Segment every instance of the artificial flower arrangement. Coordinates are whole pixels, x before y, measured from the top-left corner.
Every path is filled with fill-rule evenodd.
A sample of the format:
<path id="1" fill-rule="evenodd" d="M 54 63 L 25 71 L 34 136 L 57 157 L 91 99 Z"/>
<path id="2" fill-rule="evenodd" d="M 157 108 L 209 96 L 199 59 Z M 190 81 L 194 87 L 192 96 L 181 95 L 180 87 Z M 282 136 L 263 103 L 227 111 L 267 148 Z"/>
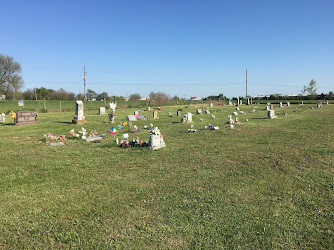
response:
<path id="1" fill-rule="evenodd" d="M 10 118 L 15 119 L 16 117 L 16 113 L 14 111 L 10 111 L 9 114 Z"/>
<path id="2" fill-rule="evenodd" d="M 51 141 L 61 140 L 65 140 L 66 138 L 66 136 L 65 135 L 61 135 L 57 137 L 58 136 L 55 136 L 50 133 L 49 133 L 45 135 L 44 136 L 45 140 L 48 141 L 53 142 Z"/>

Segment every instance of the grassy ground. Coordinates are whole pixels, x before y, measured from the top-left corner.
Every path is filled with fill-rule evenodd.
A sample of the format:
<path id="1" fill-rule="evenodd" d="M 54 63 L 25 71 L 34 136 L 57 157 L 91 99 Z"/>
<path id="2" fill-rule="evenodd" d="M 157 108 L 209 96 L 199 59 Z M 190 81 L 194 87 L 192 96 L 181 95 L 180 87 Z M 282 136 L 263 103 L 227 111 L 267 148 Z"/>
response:
<path id="1" fill-rule="evenodd" d="M 82 126 L 71 124 L 74 112 L 42 113 L 38 116 L 38 125 L 13 126 L 8 123 L 0 125 L 1 144 L 0 175 L 0 248 L 173 248 L 241 248 L 245 249 L 272 248 L 299 248 L 332 249 L 334 245 L 334 105 L 326 105 L 322 108 L 304 109 L 306 105 L 280 109 L 276 109 L 277 119 L 269 120 L 263 105 L 257 105 L 256 112 L 248 113 L 254 107 L 242 105 L 241 109 L 247 114 L 237 116 L 243 124 L 232 130 L 226 129 L 227 115 L 235 111 L 235 107 L 217 106 L 210 108 L 211 114 L 192 116 L 197 133 L 188 133 L 189 124 L 182 124 L 176 114 L 178 107 L 164 107 L 159 113 L 160 119 L 133 122 L 141 129 L 151 123 L 159 127 L 164 136 L 166 147 L 156 152 L 140 148 L 124 149 L 116 147 L 114 138 L 109 135 L 108 140 L 95 144 L 67 138 L 64 146 L 52 147 L 43 141 L 43 135 L 49 133 L 56 135 L 67 134 L 73 128 L 78 132 Z M 85 113 L 87 122 L 84 127 L 89 131 L 96 130 L 100 133 L 107 133 L 111 125 L 103 122 L 108 117 Z M 116 125 L 125 119 L 126 114 L 133 114 L 133 110 L 116 110 Z M 147 130 L 129 136 L 147 140 L 149 136 Z M 219 126 L 221 130 L 211 131 L 203 128 L 210 123 Z M 195 113 L 196 107 L 183 108 L 183 113 L 190 111 Z M 119 131 L 119 135 L 130 131 L 127 127 Z M 142 110 L 141 114 L 152 117 L 152 113 Z M 173 112 L 175 117 L 169 118 L 166 112 Z"/>

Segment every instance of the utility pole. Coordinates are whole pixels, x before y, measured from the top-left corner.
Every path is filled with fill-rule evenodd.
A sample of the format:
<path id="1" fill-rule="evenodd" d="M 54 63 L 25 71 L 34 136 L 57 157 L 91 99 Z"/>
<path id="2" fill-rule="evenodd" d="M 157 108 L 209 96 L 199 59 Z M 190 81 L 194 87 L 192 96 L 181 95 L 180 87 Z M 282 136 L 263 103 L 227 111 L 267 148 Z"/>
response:
<path id="1" fill-rule="evenodd" d="M 87 72 L 85 70 L 85 64 L 84 66 L 84 77 L 83 75 L 84 83 L 84 101 L 88 100 L 87 99 L 86 94 L 86 74 Z"/>
<path id="2" fill-rule="evenodd" d="M 246 101 L 247 99 L 247 68 L 246 70 Z"/>

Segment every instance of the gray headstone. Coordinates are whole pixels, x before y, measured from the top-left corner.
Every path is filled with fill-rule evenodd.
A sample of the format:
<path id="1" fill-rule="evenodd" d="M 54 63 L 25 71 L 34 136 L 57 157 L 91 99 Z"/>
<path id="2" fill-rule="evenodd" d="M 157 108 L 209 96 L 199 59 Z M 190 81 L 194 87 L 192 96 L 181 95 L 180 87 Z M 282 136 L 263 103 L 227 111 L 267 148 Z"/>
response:
<path id="1" fill-rule="evenodd" d="M 275 110 L 269 110 L 268 113 L 268 117 L 266 118 L 271 119 L 277 118 L 277 116 L 275 116 Z"/>
<path id="2" fill-rule="evenodd" d="M 81 101 L 76 101 L 76 109 L 75 113 L 74 120 L 85 120 L 84 111 L 84 105 L 82 101 L 80 100 Z"/>
<path id="3" fill-rule="evenodd" d="M 0 122 L 5 122 L 5 113 L 1 113 L 0 116 Z"/>
<path id="4" fill-rule="evenodd" d="M 135 115 L 127 115 L 127 121 L 133 122 L 131 121 L 137 121 L 137 119 Z"/>
<path id="5" fill-rule="evenodd" d="M 149 144 L 149 148 L 153 150 L 155 150 L 165 147 L 165 142 L 164 144 L 163 136 L 161 135 L 150 135 Z"/>
<path id="6" fill-rule="evenodd" d="M 177 111 L 177 116 L 180 117 L 181 115 L 181 111 Z"/>
<path id="7" fill-rule="evenodd" d="M 23 125 L 36 124 L 36 113 L 32 111 L 20 111 L 16 113 L 15 124 L 16 125 Z"/>
<path id="8" fill-rule="evenodd" d="M 185 123 L 189 123 L 192 122 L 192 113 L 189 112 L 185 114 L 182 120 L 184 124 Z"/>

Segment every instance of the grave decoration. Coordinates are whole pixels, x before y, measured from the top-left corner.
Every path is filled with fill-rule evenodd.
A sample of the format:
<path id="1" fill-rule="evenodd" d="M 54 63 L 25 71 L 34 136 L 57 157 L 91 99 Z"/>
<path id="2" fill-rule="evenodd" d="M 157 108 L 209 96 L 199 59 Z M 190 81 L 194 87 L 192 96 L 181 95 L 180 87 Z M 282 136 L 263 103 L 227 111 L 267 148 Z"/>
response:
<path id="1" fill-rule="evenodd" d="M 212 125 L 214 124 L 209 124 L 207 127 L 205 124 L 204 129 L 216 130 L 219 130 L 219 127 L 217 126 Z"/>
<path id="2" fill-rule="evenodd" d="M 158 110 L 162 110 L 162 107 L 157 107 Z"/>
<path id="3" fill-rule="evenodd" d="M 110 133 L 113 137 L 116 133 L 117 131 L 117 129 L 113 127 L 112 126 L 110 130 L 109 128 L 109 135 Z"/>
<path id="4" fill-rule="evenodd" d="M 236 122 L 232 119 L 232 115 L 228 115 L 229 120 L 228 124 L 232 124 L 232 125 Z"/>
<path id="5" fill-rule="evenodd" d="M 72 136 L 72 138 L 79 138 L 80 136 L 80 135 L 75 133 L 74 129 L 73 129 L 69 132 Z"/>
<path id="6" fill-rule="evenodd" d="M 238 125 L 244 124 L 240 122 L 238 118 L 235 118 L 235 123 L 233 124 Z"/>
<path id="7" fill-rule="evenodd" d="M 192 133 L 196 132 L 196 129 L 195 129 L 193 124 L 191 124 L 191 128 L 187 130 L 189 131 L 187 132 L 194 132 Z"/>
<path id="8" fill-rule="evenodd" d="M 63 135 L 55 136 L 50 133 L 49 133 L 45 135 L 44 136 L 44 140 L 52 146 L 65 145 L 63 142 L 55 142 L 58 141 L 62 141 L 66 139 L 65 135 Z"/>
<path id="9" fill-rule="evenodd" d="M 12 111 L 11 110 L 9 114 L 10 118 L 15 119 L 16 117 L 16 113 Z"/>
<path id="10" fill-rule="evenodd" d="M 237 116 L 239 114 L 236 112 L 234 112 L 231 114 Z"/>

